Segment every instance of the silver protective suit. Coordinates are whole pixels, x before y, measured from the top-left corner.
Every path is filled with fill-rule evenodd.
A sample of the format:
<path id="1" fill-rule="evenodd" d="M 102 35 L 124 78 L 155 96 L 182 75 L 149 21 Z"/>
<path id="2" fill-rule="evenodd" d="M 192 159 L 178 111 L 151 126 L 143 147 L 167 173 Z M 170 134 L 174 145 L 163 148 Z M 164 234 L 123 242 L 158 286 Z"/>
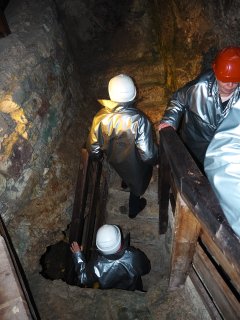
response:
<path id="1" fill-rule="evenodd" d="M 157 146 L 153 140 L 152 127 L 150 122 L 144 114 L 135 107 L 133 103 L 127 103 L 121 104 L 108 100 L 98 100 L 104 107 L 98 112 L 94 118 L 87 142 L 87 148 L 89 153 L 93 156 L 100 159 L 104 153 L 107 160 L 129 187 L 131 192 L 137 196 L 141 196 L 147 188 L 151 178 L 152 174 L 153 165 L 157 164 Z"/>
<path id="2" fill-rule="evenodd" d="M 207 150 L 204 165 L 207 176 L 212 186 L 215 191 L 225 215 L 229 223 L 236 234 L 240 237 L 240 101 L 238 101 L 231 109 L 228 115 L 221 124 L 217 130 Z"/>
<path id="3" fill-rule="evenodd" d="M 131 246 L 124 248 L 118 253 L 110 255 L 104 255 L 96 251 L 93 255 L 88 263 L 86 263 L 83 252 L 73 253 L 75 268 L 78 278 L 78 285 L 89 287 L 96 287 L 96 283 L 100 289 L 109 289 L 113 288 L 118 289 L 131 290 L 142 289 L 141 281 L 142 282 L 141 276 L 150 272 L 151 267 L 150 262 L 146 255 L 142 251 Z"/>
<path id="4" fill-rule="evenodd" d="M 207 71 L 174 93 L 172 97 L 161 122 L 162 123 L 167 123 L 179 130 L 181 136 L 184 142 L 196 160 L 201 164 L 203 164 L 206 150 L 218 126 L 227 115 L 232 106 L 237 102 L 240 96 L 240 90 L 238 85 L 224 110 L 220 100 L 216 78 L 212 70 Z"/>

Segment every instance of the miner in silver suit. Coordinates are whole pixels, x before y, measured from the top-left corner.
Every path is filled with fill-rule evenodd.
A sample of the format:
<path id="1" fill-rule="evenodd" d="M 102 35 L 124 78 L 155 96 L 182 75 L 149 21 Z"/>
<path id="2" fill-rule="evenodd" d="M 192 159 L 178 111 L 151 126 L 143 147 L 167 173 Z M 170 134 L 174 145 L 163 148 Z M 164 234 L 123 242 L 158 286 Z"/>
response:
<path id="1" fill-rule="evenodd" d="M 136 87 L 132 78 L 125 74 L 121 74 L 112 78 L 109 82 L 108 89 L 110 100 L 98 100 L 103 107 L 94 117 L 87 142 L 87 147 L 88 151 L 93 158 L 101 159 L 104 155 L 109 163 L 121 177 L 123 186 L 128 187 L 130 191 L 129 202 L 129 218 L 135 218 L 137 214 L 143 210 L 146 205 L 146 199 L 142 197 L 148 186 L 152 175 L 153 166 L 157 164 L 158 158 L 158 149 L 153 137 L 153 129 L 151 123 L 144 113 L 137 108 L 136 97 L 137 92 Z"/>

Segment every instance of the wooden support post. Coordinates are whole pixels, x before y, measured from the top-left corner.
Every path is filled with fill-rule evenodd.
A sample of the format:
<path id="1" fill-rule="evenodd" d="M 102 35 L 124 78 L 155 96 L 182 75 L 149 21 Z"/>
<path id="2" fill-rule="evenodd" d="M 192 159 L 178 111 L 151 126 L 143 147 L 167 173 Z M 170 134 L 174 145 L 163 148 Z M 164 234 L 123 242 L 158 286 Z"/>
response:
<path id="1" fill-rule="evenodd" d="M 6 227 L 0 215 L 0 284 L 0 319 L 29 319 L 36 320 L 40 319 L 40 317 L 37 309 L 31 292 L 25 274 Z"/>
<path id="2" fill-rule="evenodd" d="M 201 298 L 202 301 L 205 307 L 209 314 L 210 318 L 210 319 L 219 320 L 223 320 L 211 298 L 202 283 L 202 278 L 201 280 L 195 271 L 194 268 L 191 268 L 189 275 L 190 278 L 193 284 L 193 285 Z"/>
<path id="3" fill-rule="evenodd" d="M 73 209 L 73 212 L 69 236 L 69 243 L 76 241 L 83 246 L 83 251 L 87 260 L 90 258 L 93 241 L 95 244 L 95 232 L 101 219 L 98 219 L 98 214 L 101 214 L 102 206 L 101 208 L 102 201 L 106 201 L 103 193 L 101 194 L 104 199 L 99 200 L 100 190 L 100 184 L 102 168 L 102 163 L 99 161 L 94 161 L 89 159 L 89 155 L 86 149 L 82 149 L 81 153 L 79 170 Z M 68 284 L 74 284 L 76 279 L 75 280 L 74 264 L 70 250 L 68 251 L 66 259 L 66 264 L 65 279 Z"/>
<path id="4" fill-rule="evenodd" d="M 159 211 L 159 234 L 165 234 L 167 230 L 168 226 L 168 211 L 170 196 L 170 170 L 168 162 L 160 139 L 160 148 L 159 152 L 160 156 L 159 163 L 159 171 L 158 178 L 159 176 L 158 185 L 158 191 Z"/>
<path id="5" fill-rule="evenodd" d="M 202 242 L 203 244 L 207 249 L 210 254 L 216 262 L 218 264 L 221 266 L 231 281 L 233 286 L 235 287 L 239 294 L 240 296 L 240 272 L 239 268 L 240 266 L 235 263 L 235 261 L 227 259 L 226 255 L 225 257 L 225 252 L 219 248 L 212 237 L 206 232 L 203 232 L 206 230 L 203 230 L 201 237 Z"/>
<path id="6" fill-rule="evenodd" d="M 0 280 L 1 284 L 0 289 L 0 301 L 1 299 L 0 308 L 0 319 L 17 319 L 27 320 L 32 319 L 31 315 L 28 309 L 27 303 L 23 294 L 22 289 L 18 281 L 18 279 L 13 266 L 11 263 L 11 259 L 9 254 L 5 243 L 3 237 L 0 236 L 0 262 L 1 260 L 0 269 Z"/>
<path id="7" fill-rule="evenodd" d="M 81 244 L 82 240 L 84 224 L 84 216 L 86 205 L 87 198 L 86 182 L 89 160 L 89 156 L 87 150 L 83 148 L 81 149 L 78 176 L 74 201 L 72 218 L 69 235 L 69 241 L 70 245 L 74 240 Z M 65 279 L 68 284 L 74 284 L 74 265 L 71 252 L 69 248 L 66 259 Z"/>
<path id="8" fill-rule="evenodd" d="M 189 273 L 198 237 L 200 232 L 200 225 L 190 210 L 186 205 L 181 197 L 179 193 L 177 195 L 176 203 L 175 222 L 172 253 L 171 262 L 171 267 L 169 287 L 170 289 L 174 289 L 179 287 L 185 284 L 186 278 Z"/>
<path id="9" fill-rule="evenodd" d="M 102 168 L 102 163 L 99 161 L 93 161 L 91 164 L 92 168 L 91 172 L 92 176 L 88 178 L 88 182 L 90 185 L 89 199 L 88 200 L 89 203 L 85 217 L 85 230 L 83 239 L 82 243 L 84 248 L 84 252 L 87 260 L 90 258 L 92 246 L 95 239 L 94 234 L 95 230 L 95 226 L 96 216 L 98 210 L 97 206 L 99 205 L 98 196 L 99 198 L 99 190 Z"/>
<path id="10" fill-rule="evenodd" d="M 0 38 L 3 37 L 4 37 L 10 34 L 11 32 L 8 25 L 6 18 L 3 11 L 0 8 Z"/>
<path id="11" fill-rule="evenodd" d="M 211 262 L 199 244 L 198 244 L 196 248 L 196 254 L 194 255 L 193 264 L 194 267 L 197 271 L 198 276 L 204 281 L 204 284 L 216 307 L 220 312 L 223 319 L 228 319 L 235 320 L 239 319 L 240 311 L 240 307 L 239 298 L 236 298 L 222 277 L 216 271 L 215 266 Z"/>
<path id="12" fill-rule="evenodd" d="M 86 181 L 89 162 L 89 156 L 87 150 L 83 148 L 84 149 L 81 149 L 80 159 L 80 163 L 79 167 L 78 176 L 74 201 L 72 218 L 69 237 L 69 242 L 76 241 L 80 243 L 82 242 L 82 239 L 84 215 L 86 204 L 87 199 L 86 198 Z"/>

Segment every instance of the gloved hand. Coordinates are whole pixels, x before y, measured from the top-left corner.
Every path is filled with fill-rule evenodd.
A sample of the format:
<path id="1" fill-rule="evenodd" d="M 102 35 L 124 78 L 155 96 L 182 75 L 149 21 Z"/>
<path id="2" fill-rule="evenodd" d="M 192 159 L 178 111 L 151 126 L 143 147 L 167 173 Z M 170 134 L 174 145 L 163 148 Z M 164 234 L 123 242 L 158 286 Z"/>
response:
<path id="1" fill-rule="evenodd" d="M 75 241 L 71 244 L 70 249 L 72 252 L 73 253 L 75 253 L 83 251 L 83 246 L 81 245 L 80 247 L 79 244 Z"/>

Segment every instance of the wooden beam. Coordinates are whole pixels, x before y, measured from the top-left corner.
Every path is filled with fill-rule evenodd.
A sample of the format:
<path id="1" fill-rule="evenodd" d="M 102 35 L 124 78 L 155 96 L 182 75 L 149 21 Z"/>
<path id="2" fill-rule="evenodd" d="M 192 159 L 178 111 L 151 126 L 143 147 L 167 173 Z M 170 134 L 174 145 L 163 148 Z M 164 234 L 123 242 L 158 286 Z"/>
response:
<path id="1" fill-rule="evenodd" d="M 239 263 L 238 265 L 232 261 L 227 259 L 225 252 L 220 249 L 206 231 L 207 230 L 203 230 L 203 232 L 201 236 L 201 239 L 204 245 L 207 249 L 209 253 L 213 258 L 221 267 L 231 280 L 232 285 L 234 286 L 239 293 L 240 294 L 240 267 Z"/>
<path id="2" fill-rule="evenodd" d="M 73 208 L 72 219 L 70 229 L 69 240 L 70 244 L 72 241 L 76 241 L 80 243 L 82 242 L 82 238 L 84 222 L 84 214 L 86 206 L 87 197 L 86 182 L 88 172 L 89 162 L 89 155 L 86 149 L 82 148 L 79 157 L 80 155 L 80 162 L 79 166 L 77 183 L 76 188 Z"/>
<path id="3" fill-rule="evenodd" d="M 89 197 L 84 218 L 85 219 L 84 228 L 84 235 L 82 240 L 83 250 L 85 254 L 87 261 L 90 257 L 92 248 L 95 237 L 94 233 L 95 229 L 96 215 L 97 215 L 98 209 L 100 203 L 99 198 L 99 190 L 102 168 L 102 163 L 99 161 L 91 161 L 91 168 L 89 171 L 90 175 L 87 180 L 89 193 L 88 194 Z"/>
<path id="4" fill-rule="evenodd" d="M 0 8 L 0 38 L 3 37 L 5 37 L 11 33 L 10 29 L 7 22 L 6 18 L 3 11 Z"/>
<path id="5" fill-rule="evenodd" d="M 88 170 L 89 162 L 89 155 L 86 149 L 82 148 L 79 155 L 80 159 L 77 182 L 73 207 L 72 219 L 71 221 L 69 235 L 69 241 L 70 245 L 73 241 L 77 241 L 80 245 L 82 242 L 84 226 L 84 217 L 86 205 L 87 197 L 86 182 Z M 72 286 L 75 282 L 75 268 L 74 263 L 71 252 L 70 247 L 66 257 L 65 278 L 66 282 Z"/>
<path id="6" fill-rule="evenodd" d="M 187 275 L 194 270 L 195 278 L 195 284 L 198 288 L 202 298 L 209 303 L 209 307 L 210 313 L 213 319 L 239 319 L 240 309 L 240 267 L 239 258 L 240 240 L 233 231 L 227 221 L 214 192 L 213 191 L 208 180 L 196 165 L 191 156 L 178 136 L 172 128 L 166 128 L 161 131 L 160 139 L 171 173 L 170 186 L 176 199 L 176 203 L 173 247 L 172 252 L 172 261 L 169 288 L 173 289 L 184 285 Z"/>
<path id="7" fill-rule="evenodd" d="M 219 274 L 215 267 L 211 262 L 199 244 L 196 248 L 196 253 L 194 256 L 193 265 L 198 274 L 202 281 L 202 282 L 212 298 L 213 303 L 214 303 L 224 319 L 238 320 L 240 313 L 240 303 Z"/>
<path id="8" fill-rule="evenodd" d="M 5 224 L 0 215 L 0 242 L 1 240 L 0 249 L 0 275 L 3 279 L 0 279 L 0 302 L 4 303 L 0 307 L 0 319 L 13 319 L 16 317 L 12 314 L 11 318 L 8 310 L 8 306 L 11 309 L 16 302 L 17 306 L 19 303 L 19 310 L 21 310 L 22 318 L 19 315 L 19 319 L 28 319 L 24 317 L 25 313 L 27 317 L 29 314 L 29 319 L 40 319 L 40 317 L 37 309 L 25 274 L 6 227 Z M 8 279 L 11 283 L 10 288 L 9 286 Z M 18 319 L 18 314 L 16 316 Z M 8 312 L 5 314 L 4 312 Z"/>
<path id="9" fill-rule="evenodd" d="M 216 307 L 212 301 L 212 298 L 210 297 L 202 283 L 201 279 L 198 276 L 196 270 L 192 267 L 189 274 L 191 280 L 203 303 L 209 314 L 211 319 L 218 320 L 223 320 L 222 317 Z"/>
<path id="10" fill-rule="evenodd" d="M 172 252 L 171 261 L 171 268 L 169 286 L 170 289 L 174 289 L 184 285 L 191 266 L 195 249 L 199 235 L 200 231 L 200 224 L 186 205 L 178 192 L 176 201 L 175 222 Z"/>
<path id="11" fill-rule="evenodd" d="M 0 262 L 1 260 L 0 269 L 0 284 L 1 282 L 0 291 L 0 319 L 20 319 L 25 320 L 32 319 L 30 312 L 29 312 L 27 303 L 24 296 L 16 274 L 9 255 L 4 239 L 0 235 Z"/>
<path id="12" fill-rule="evenodd" d="M 160 156 L 159 161 L 158 185 L 158 191 L 159 213 L 159 234 L 165 234 L 167 230 L 168 226 L 168 212 L 170 196 L 170 170 L 166 156 L 164 152 L 163 146 L 161 143 L 161 139 L 160 141 L 159 152 Z"/>
<path id="13" fill-rule="evenodd" d="M 232 262 L 235 266 L 239 265 L 239 256 L 240 240 L 233 231 L 227 221 L 215 194 L 212 189 L 209 182 L 197 166 L 181 140 L 173 128 L 165 128 L 160 131 L 160 140 L 163 145 L 166 155 L 177 190 L 181 193 L 181 196 L 185 202 L 202 226 L 202 228 L 208 230 L 209 234 L 217 245 L 225 254 L 228 260 Z"/>

